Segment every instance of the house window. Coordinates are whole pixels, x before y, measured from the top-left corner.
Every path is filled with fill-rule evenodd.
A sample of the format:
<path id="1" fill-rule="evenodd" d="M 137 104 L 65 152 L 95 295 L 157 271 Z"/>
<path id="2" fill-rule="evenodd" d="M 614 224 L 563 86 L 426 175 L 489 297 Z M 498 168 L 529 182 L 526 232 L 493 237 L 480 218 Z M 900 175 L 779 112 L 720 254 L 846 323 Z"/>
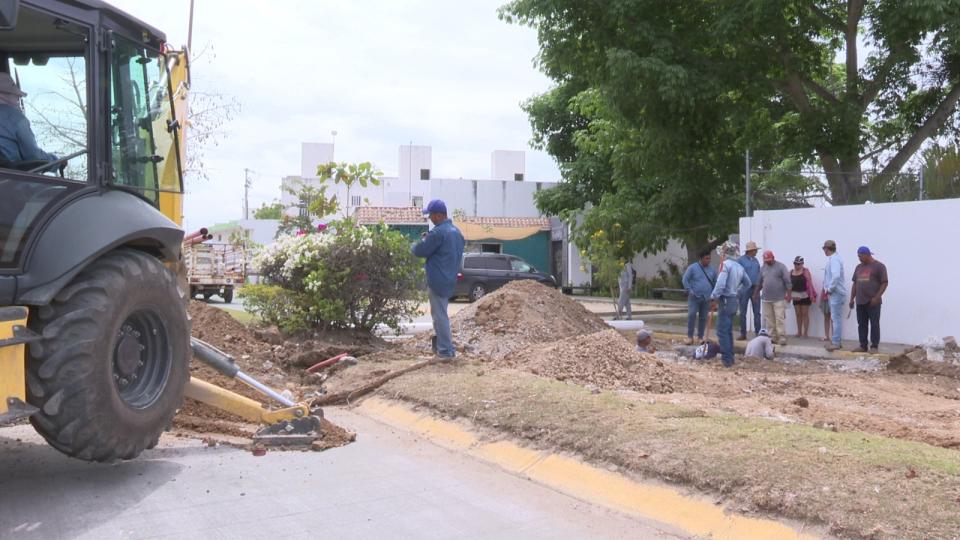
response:
<path id="1" fill-rule="evenodd" d="M 422 208 L 423 206 L 423 197 L 421 196 L 414 196 L 412 199 L 412 206 L 416 208 Z"/>
<path id="2" fill-rule="evenodd" d="M 502 244 L 498 243 L 484 243 L 471 241 L 466 243 L 465 248 L 465 252 L 474 253 L 495 253 L 499 254 L 502 253 Z"/>
<path id="3" fill-rule="evenodd" d="M 430 178 L 430 169 L 420 169 L 420 179 L 423 180 L 429 180 Z"/>
<path id="4" fill-rule="evenodd" d="M 351 204 L 352 206 L 357 207 L 361 205 L 361 196 L 359 195 L 355 195 L 351 196 Z"/>
<path id="5" fill-rule="evenodd" d="M 523 181 L 524 179 L 524 174 L 522 173 L 515 173 L 514 176 L 514 180 L 517 181 Z"/>

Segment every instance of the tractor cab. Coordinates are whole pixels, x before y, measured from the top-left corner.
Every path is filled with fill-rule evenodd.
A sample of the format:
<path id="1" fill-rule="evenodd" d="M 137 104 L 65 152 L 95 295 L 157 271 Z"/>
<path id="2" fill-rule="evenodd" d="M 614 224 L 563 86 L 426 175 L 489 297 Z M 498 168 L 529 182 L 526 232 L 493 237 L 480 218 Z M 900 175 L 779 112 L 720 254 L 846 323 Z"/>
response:
<path id="1" fill-rule="evenodd" d="M 0 275 L 25 273 L 36 230 L 65 200 L 93 191 L 126 190 L 179 224 L 181 215 L 182 173 L 181 135 L 186 103 L 186 54 L 165 50 L 163 33 L 100 1 L 0 0 L 0 105 Z M 0 302 L 13 292 L 0 276 Z"/>

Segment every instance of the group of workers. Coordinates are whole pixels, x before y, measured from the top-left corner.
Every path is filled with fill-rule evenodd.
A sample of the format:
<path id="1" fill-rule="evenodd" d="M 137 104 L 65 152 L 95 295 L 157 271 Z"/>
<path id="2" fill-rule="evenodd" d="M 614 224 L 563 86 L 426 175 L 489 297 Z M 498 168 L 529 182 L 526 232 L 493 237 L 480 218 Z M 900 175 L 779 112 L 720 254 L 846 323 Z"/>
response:
<path id="1" fill-rule="evenodd" d="M 819 300 L 811 273 L 804 265 L 804 257 L 796 256 L 792 270 L 776 260 L 773 251 L 764 251 L 762 264 L 755 258 L 759 248 L 755 242 L 747 242 L 744 256 L 739 256 L 739 245 L 727 241 L 717 249 L 723 257 L 719 274 L 710 266 L 711 251 L 701 252 L 699 261 L 689 265 L 683 277 L 683 284 L 688 293 L 688 344 L 692 344 L 696 322 L 698 339 L 703 342 L 707 319 L 713 311 L 717 311 L 717 337 L 719 352 L 724 366 L 733 366 L 733 319 L 739 310 L 740 340 L 747 339 L 747 307 L 752 307 L 755 339 L 747 345 L 746 355 L 772 358 L 774 344 L 786 345 L 785 315 L 787 303 L 793 303 L 797 324 L 797 337 L 807 337 L 809 329 L 809 308 Z M 857 352 L 876 352 L 881 338 L 879 325 L 882 297 L 889 284 L 885 265 L 874 258 L 871 249 L 862 245 L 857 252 L 860 263 L 854 271 L 852 288 L 848 294 L 845 283 L 843 261 L 833 240 L 826 240 L 821 248 L 827 258 L 819 304 L 825 316 L 825 338 L 828 352 L 841 349 L 843 311 L 844 303 L 852 310 L 856 307 L 860 346 Z"/>

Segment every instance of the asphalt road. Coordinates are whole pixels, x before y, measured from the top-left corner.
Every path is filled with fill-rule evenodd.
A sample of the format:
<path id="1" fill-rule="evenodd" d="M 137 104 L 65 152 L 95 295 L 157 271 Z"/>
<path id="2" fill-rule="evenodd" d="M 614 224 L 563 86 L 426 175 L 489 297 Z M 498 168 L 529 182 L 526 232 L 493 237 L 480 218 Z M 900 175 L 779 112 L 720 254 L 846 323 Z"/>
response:
<path id="1" fill-rule="evenodd" d="M 631 517 L 583 502 L 508 473 L 492 465 L 446 449 L 346 410 L 328 410 L 328 418 L 358 433 L 357 443 L 324 452 L 270 452 L 262 458 L 230 447 L 209 448 L 197 441 L 169 438 L 134 461 L 103 465 L 68 459 L 46 446 L 28 425 L 0 428 L 0 538 L 7 540 L 62 539 L 212 539 L 274 538 L 278 539 L 353 538 L 428 539 L 559 538 L 690 538 L 667 526 Z"/>

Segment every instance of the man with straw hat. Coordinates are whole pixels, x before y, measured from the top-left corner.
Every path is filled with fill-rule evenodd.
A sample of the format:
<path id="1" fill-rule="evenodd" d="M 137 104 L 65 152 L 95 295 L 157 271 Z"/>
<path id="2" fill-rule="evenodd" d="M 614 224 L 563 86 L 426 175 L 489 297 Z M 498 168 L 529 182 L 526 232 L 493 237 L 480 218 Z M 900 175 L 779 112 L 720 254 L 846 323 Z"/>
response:
<path id="1" fill-rule="evenodd" d="M 733 341 L 733 319 L 737 312 L 739 295 L 743 289 L 751 287 L 752 283 L 743 268 L 736 260 L 739 248 L 736 243 L 727 241 L 717 249 L 725 258 L 721 265 L 721 270 L 711 295 L 711 308 L 717 309 L 717 338 L 720 349 L 722 362 L 725 367 L 730 367 L 734 364 Z"/>
<path id="2" fill-rule="evenodd" d="M 0 73 L 0 154 L 8 161 L 13 164 L 30 161 L 54 161 L 58 159 L 55 155 L 46 152 L 39 148 L 29 122 L 20 107 L 20 99 L 27 94 L 20 90 L 9 73 Z"/>

